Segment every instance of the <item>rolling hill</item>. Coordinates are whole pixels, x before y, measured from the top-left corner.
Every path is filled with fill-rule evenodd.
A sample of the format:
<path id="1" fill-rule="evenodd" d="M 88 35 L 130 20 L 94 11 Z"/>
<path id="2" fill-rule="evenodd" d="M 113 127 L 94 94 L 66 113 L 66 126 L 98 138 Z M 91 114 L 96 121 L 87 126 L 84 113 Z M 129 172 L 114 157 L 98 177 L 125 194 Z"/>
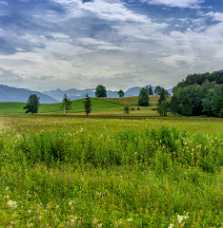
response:
<path id="1" fill-rule="evenodd" d="M 92 114 L 96 113 L 115 114 L 113 113 L 121 114 L 123 113 L 123 109 L 124 105 L 128 104 L 130 107 L 130 113 L 138 115 L 139 114 L 150 114 L 154 115 L 158 98 L 156 97 L 151 97 L 150 100 L 151 106 L 147 107 L 140 108 L 140 111 L 136 109 L 137 105 L 138 98 L 136 97 L 126 97 L 124 98 L 92 98 Z M 8 115 L 9 114 L 23 114 L 24 112 L 23 106 L 24 108 L 25 103 L 19 102 L 0 102 L 0 114 Z M 41 104 L 39 110 L 40 113 L 57 114 L 62 114 L 63 112 L 63 107 L 62 103 L 54 103 L 52 104 Z M 68 112 L 73 113 L 78 113 L 80 114 L 84 112 L 84 102 L 83 98 L 78 100 L 74 100 L 72 103 L 72 107 L 70 111 Z"/>

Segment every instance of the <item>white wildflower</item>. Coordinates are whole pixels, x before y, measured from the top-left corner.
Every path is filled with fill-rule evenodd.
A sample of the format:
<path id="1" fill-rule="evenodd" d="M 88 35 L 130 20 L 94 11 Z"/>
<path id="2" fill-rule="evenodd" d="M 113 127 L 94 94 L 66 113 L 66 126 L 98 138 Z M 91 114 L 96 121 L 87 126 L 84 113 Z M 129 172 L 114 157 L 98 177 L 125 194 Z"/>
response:
<path id="1" fill-rule="evenodd" d="M 71 225 L 75 225 L 78 219 L 76 216 L 71 215 L 69 218 L 69 222 Z"/>
<path id="2" fill-rule="evenodd" d="M 185 221 L 186 220 L 190 217 L 189 216 L 187 212 L 186 214 L 182 215 L 177 215 L 177 220 L 179 224 L 183 224 Z"/>
<path id="3" fill-rule="evenodd" d="M 8 200 L 10 201 L 7 201 L 7 207 L 12 209 L 16 209 L 17 207 L 17 202 L 12 200 Z"/>
<path id="4" fill-rule="evenodd" d="M 73 201 L 69 201 L 68 204 L 71 208 L 72 207 L 74 203 Z"/>
<path id="5" fill-rule="evenodd" d="M 174 224 L 170 223 L 172 224 L 169 224 L 168 228 L 174 228 Z"/>
<path id="6" fill-rule="evenodd" d="M 183 221 L 184 219 L 184 216 L 180 215 L 177 215 L 177 220 L 180 225 Z"/>

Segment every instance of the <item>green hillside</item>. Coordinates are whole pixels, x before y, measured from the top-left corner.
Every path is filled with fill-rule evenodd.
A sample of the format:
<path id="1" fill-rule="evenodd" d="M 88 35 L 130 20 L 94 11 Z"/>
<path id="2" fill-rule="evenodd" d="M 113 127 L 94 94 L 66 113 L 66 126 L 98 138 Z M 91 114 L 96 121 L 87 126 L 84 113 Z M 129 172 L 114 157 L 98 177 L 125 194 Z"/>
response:
<path id="1" fill-rule="evenodd" d="M 0 114 L 11 114 L 20 113 L 24 113 L 24 109 L 23 108 L 25 104 L 24 103 L 10 102 L 1 102 L 0 105 Z"/>
<path id="2" fill-rule="evenodd" d="M 104 99 L 92 98 L 92 112 L 106 112 L 117 111 L 121 111 L 123 107 L 123 105 L 118 102 L 114 102 L 113 100 L 109 99 Z M 40 112 L 43 113 L 49 113 L 53 112 L 54 113 L 58 113 L 63 112 L 63 105 L 60 103 L 56 104 L 42 104 L 40 107 Z M 78 100 L 76 100 L 72 102 L 72 109 L 69 111 L 72 113 L 79 113 L 84 112 L 84 100 L 82 99 Z"/>
<path id="3" fill-rule="evenodd" d="M 128 104 L 130 107 L 130 114 L 136 115 L 149 114 L 153 115 L 157 112 L 155 111 L 158 98 L 156 97 L 151 97 L 150 100 L 150 107 L 141 107 L 140 110 L 137 110 L 137 106 L 138 98 L 136 97 L 127 97 L 125 98 L 92 98 L 92 113 L 123 113 L 123 106 Z M 24 109 L 22 108 L 26 105 L 24 103 L 8 102 L 4 102 L 0 103 L 0 114 L 20 114 L 24 113 Z M 39 109 L 40 113 L 63 113 L 63 106 L 60 102 L 55 104 L 41 104 Z M 70 111 L 68 112 L 73 113 L 83 113 L 84 111 L 84 101 L 85 100 L 81 99 L 80 100 L 76 100 L 72 102 L 72 107 Z"/>

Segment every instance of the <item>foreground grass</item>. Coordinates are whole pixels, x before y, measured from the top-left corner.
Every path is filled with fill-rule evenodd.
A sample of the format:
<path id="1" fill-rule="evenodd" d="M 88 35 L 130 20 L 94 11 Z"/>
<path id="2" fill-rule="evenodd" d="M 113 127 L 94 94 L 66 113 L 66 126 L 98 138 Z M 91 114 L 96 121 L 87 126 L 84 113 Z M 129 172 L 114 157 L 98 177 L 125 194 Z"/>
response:
<path id="1" fill-rule="evenodd" d="M 223 161 L 223 123 L 219 120 L 198 119 L 130 121 L 122 120 L 76 120 L 65 118 L 55 118 L 38 117 L 34 118 L 2 118 L 0 144 L 0 227 L 161 227 L 221 227 L 223 223 L 223 173 L 222 169 Z M 9 125 L 9 130 L 3 127 Z"/>

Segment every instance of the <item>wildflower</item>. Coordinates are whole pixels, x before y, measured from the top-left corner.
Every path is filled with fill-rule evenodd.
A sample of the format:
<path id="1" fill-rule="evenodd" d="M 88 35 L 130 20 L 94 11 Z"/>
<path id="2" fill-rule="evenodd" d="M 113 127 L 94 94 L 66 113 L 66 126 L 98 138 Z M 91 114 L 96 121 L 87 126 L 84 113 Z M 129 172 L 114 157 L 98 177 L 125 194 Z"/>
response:
<path id="1" fill-rule="evenodd" d="M 12 209 L 16 209 L 17 207 L 17 202 L 12 200 L 8 200 L 7 203 L 7 207 Z"/>
<path id="2" fill-rule="evenodd" d="M 9 195 L 5 195 L 5 199 L 10 199 L 10 196 Z"/>
<path id="3" fill-rule="evenodd" d="M 71 208 L 73 205 L 73 201 L 69 201 L 68 204 Z"/>
<path id="4" fill-rule="evenodd" d="M 129 222 L 133 222 L 133 218 L 128 218 L 127 221 Z"/>
<path id="5" fill-rule="evenodd" d="M 174 228 L 174 224 L 170 223 L 172 224 L 169 224 L 168 228 Z"/>
<path id="6" fill-rule="evenodd" d="M 187 213 L 183 215 L 177 215 L 177 220 L 179 224 L 183 224 L 185 221 L 186 220 L 189 218 L 188 213 Z"/>
<path id="7" fill-rule="evenodd" d="M 78 219 L 76 216 L 71 215 L 70 217 L 69 215 L 69 222 L 71 225 L 75 225 Z"/>
<path id="8" fill-rule="evenodd" d="M 98 219 L 97 218 L 93 218 L 92 223 L 92 224 L 96 225 L 98 223 Z"/>

